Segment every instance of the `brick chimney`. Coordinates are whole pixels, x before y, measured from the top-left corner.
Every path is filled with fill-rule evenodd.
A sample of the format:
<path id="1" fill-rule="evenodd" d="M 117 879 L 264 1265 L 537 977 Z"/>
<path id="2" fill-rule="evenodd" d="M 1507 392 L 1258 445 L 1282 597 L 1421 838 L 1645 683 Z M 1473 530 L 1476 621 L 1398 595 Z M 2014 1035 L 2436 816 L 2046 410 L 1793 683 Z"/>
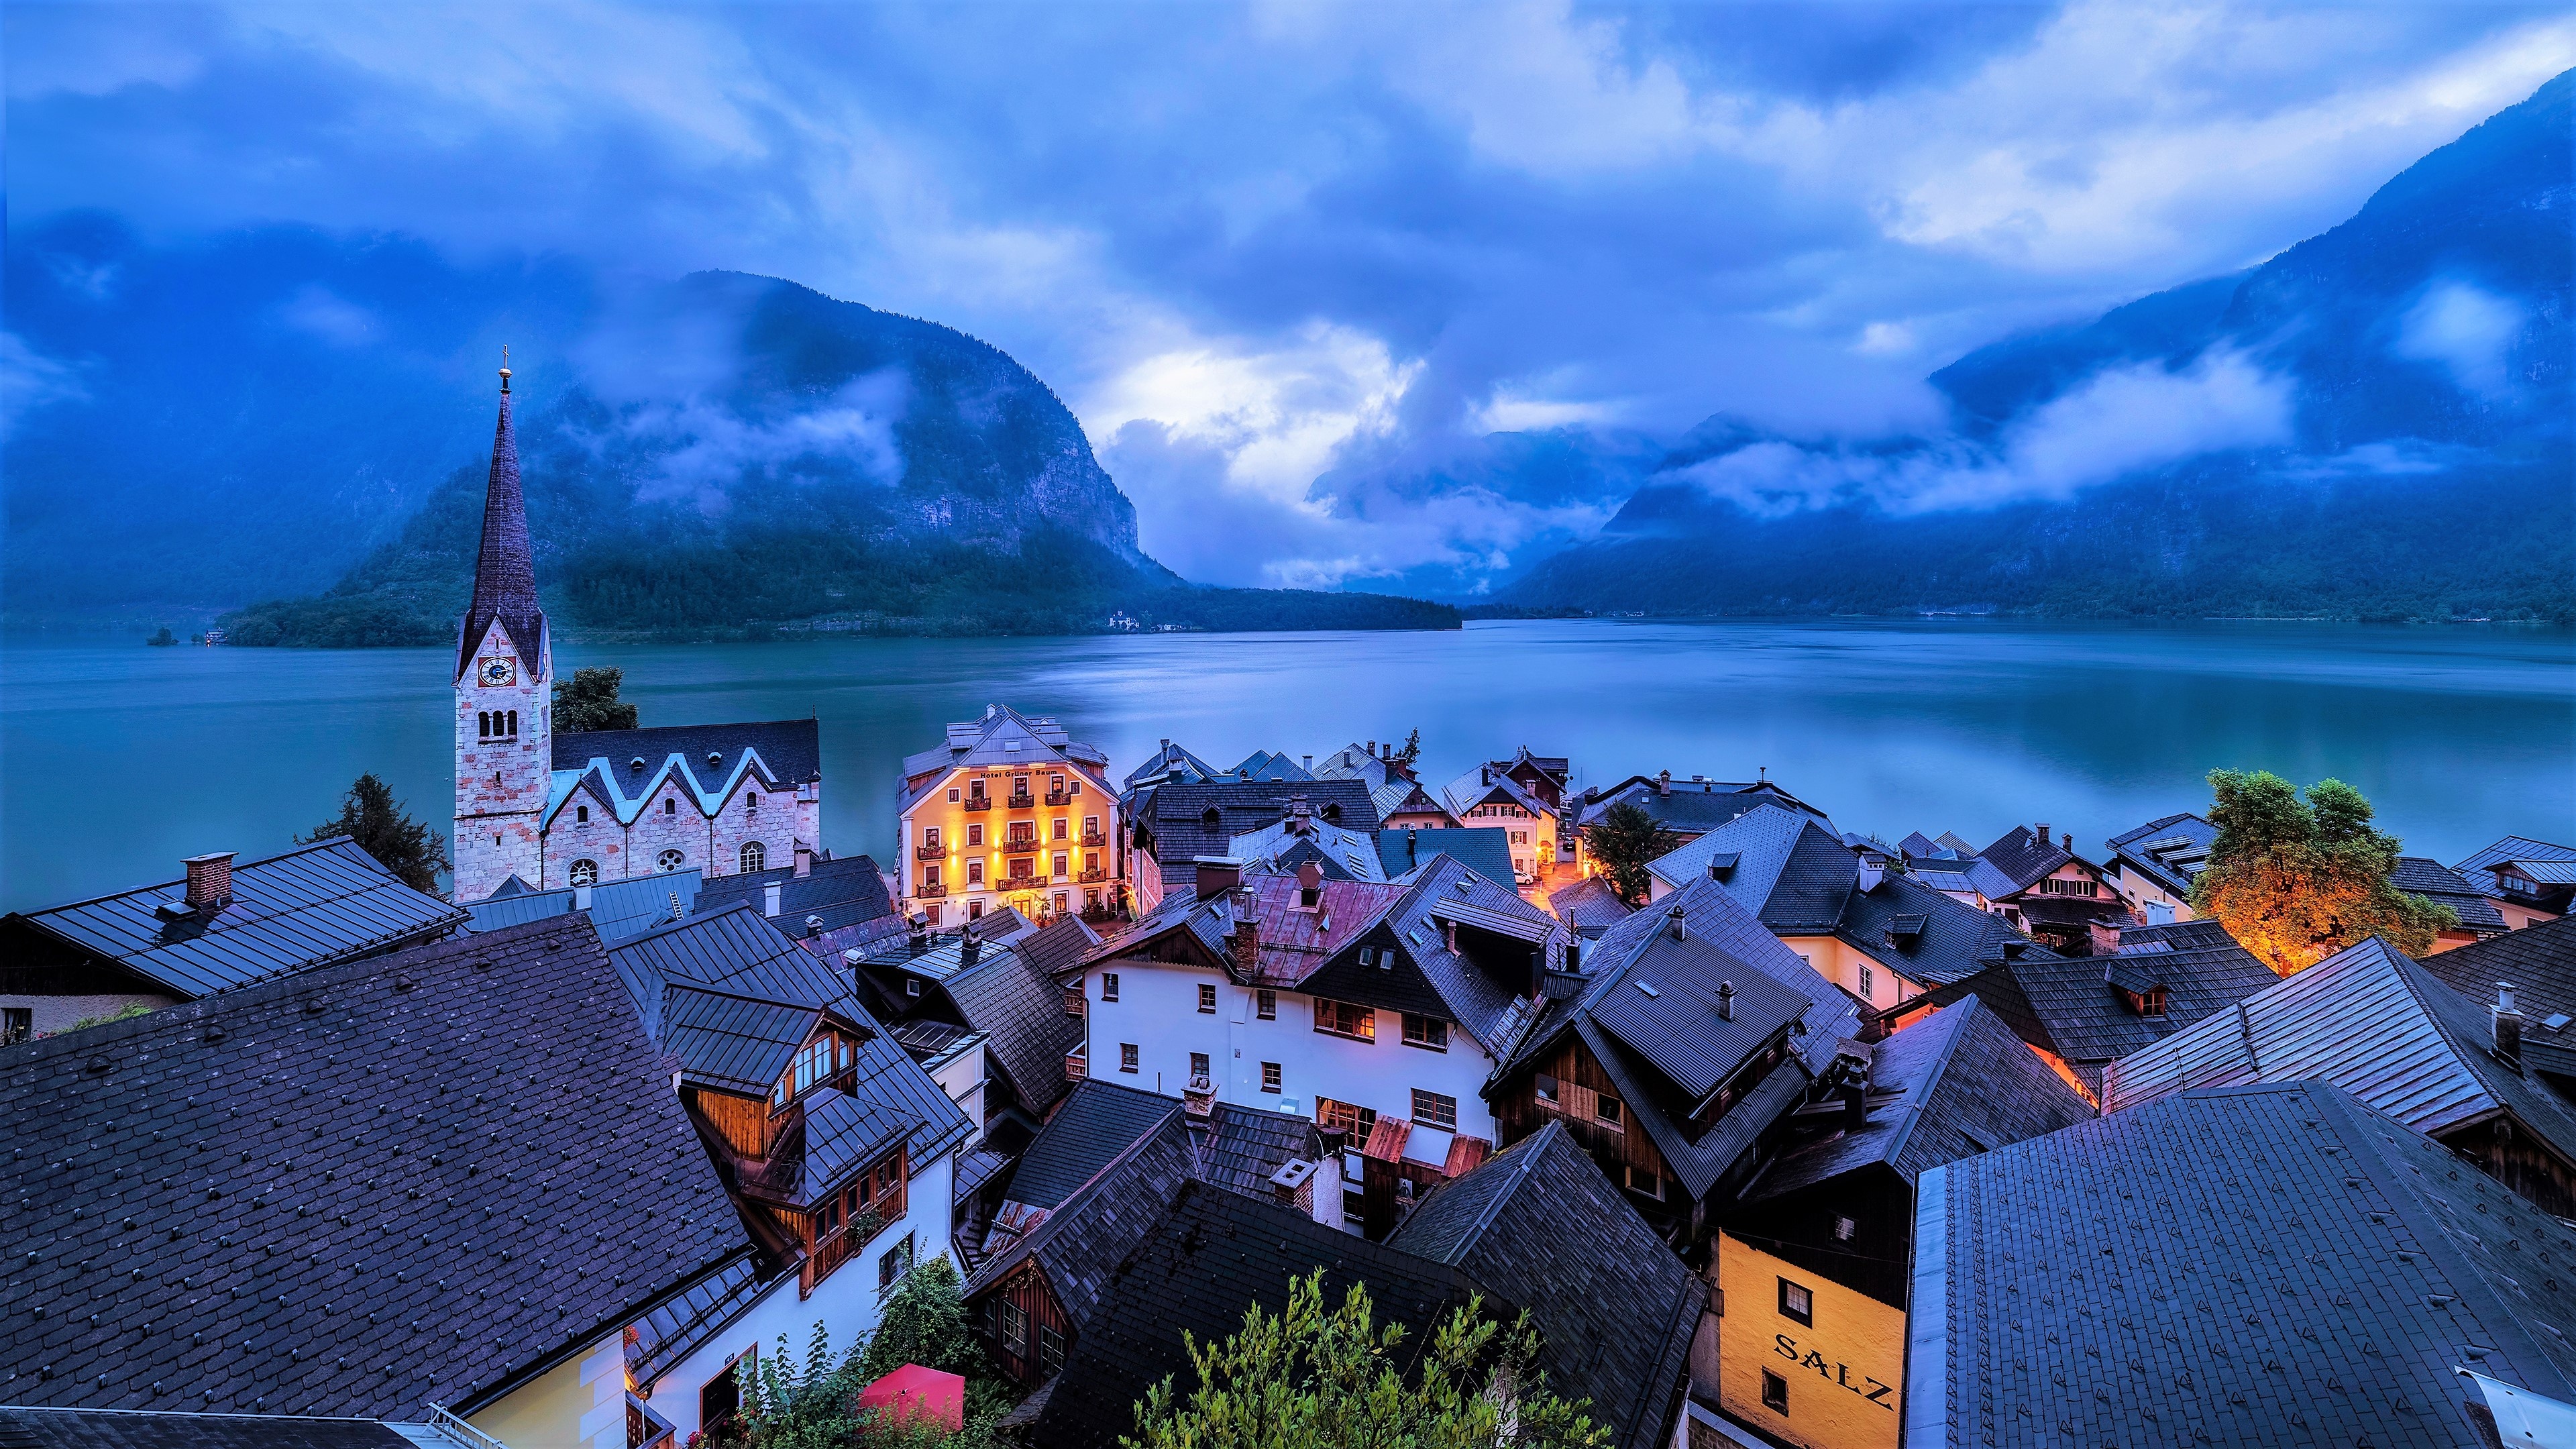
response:
<path id="1" fill-rule="evenodd" d="M 1237 921 L 1230 940 L 1232 956 L 1237 972 L 1247 977 L 1253 975 L 1257 968 L 1260 945 L 1258 920 L 1246 915 Z"/>
<path id="2" fill-rule="evenodd" d="M 2046 822 L 2039 822 L 2034 827 L 2035 842 L 2040 848 L 2045 848 L 2049 842 L 2050 834 L 2050 825 Z"/>
<path id="3" fill-rule="evenodd" d="M 1236 888 L 1242 881 L 1243 863 L 1239 858 L 1224 856 L 1203 856 L 1195 859 L 1196 873 L 1195 891 L 1197 899 L 1204 901 Z"/>
<path id="4" fill-rule="evenodd" d="M 232 897 L 230 868 L 237 852 L 223 852 L 184 858 L 185 882 L 184 902 L 193 909 L 228 903 Z"/>

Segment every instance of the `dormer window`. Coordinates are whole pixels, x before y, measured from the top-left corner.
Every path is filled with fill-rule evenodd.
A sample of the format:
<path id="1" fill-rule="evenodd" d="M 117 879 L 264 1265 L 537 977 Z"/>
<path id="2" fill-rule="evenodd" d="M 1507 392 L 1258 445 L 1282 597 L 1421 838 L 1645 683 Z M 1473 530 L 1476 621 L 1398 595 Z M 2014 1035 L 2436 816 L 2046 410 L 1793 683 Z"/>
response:
<path id="1" fill-rule="evenodd" d="M 800 1049 L 795 1058 L 788 1081 L 781 1084 L 788 1094 L 777 1098 L 782 1103 L 824 1081 L 834 1074 L 839 1056 L 839 1044 L 837 1036 L 827 1033 L 817 1036 Z"/>

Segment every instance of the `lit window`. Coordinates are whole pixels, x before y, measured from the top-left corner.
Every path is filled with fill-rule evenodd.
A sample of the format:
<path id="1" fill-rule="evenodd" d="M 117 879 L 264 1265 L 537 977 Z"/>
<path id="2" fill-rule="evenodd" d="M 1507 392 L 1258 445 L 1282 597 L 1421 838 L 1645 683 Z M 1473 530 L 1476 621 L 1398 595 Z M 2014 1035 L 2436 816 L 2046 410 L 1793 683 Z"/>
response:
<path id="1" fill-rule="evenodd" d="M 1104 1002 L 1118 1002 L 1120 981 L 1118 973 L 1104 973 L 1102 979 L 1102 987 L 1100 999 Z"/>
<path id="2" fill-rule="evenodd" d="M 1065 818 L 1057 817 L 1052 821 L 1052 832 L 1051 839 L 1055 841 L 1064 841 L 1069 838 L 1068 827 L 1068 822 Z"/>
<path id="3" fill-rule="evenodd" d="M 984 878 L 984 862 L 979 859 L 967 861 L 967 881 L 970 886 L 983 883 Z"/>
<path id="4" fill-rule="evenodd" d="M 1457 1130 L 1457 1102 L 1453 1096 L 1414 1089 L 1412 1093 L 1412 1119 L 1416 1125 L 1452 1132 Z"/>
<path id="5" fill-rule="evenodd" d="M 980 899 L 969 901 L 969 920 L 979 919 L 985 912 L 985 902 Z"/>
<path id="6" fill-rule="evenodd" d="M 1275 1020 L 1277 1015 L 1277 998 L 1276 991 L 1272 989 L 1257 989 L 1256 994 L 1256 1017 L 1261 1020 Z"/>
<path id="7" fill-rule="evenodd" d="M 1402 1040 L 1405 1044 L 1445 1052 L 1448 1044 L 1448 1022 L 1444 1019 L 1404 1013 L 1402 1017 Z"/>
<path id="8" fill-rule="evenodd" d="M 1217 1006 L 1217 988 L 1212 984 L 1201 983 L 1197 988 L 1197 1009 L 1200 1014 L 1214 1014 Z"/>
<path id="9" fill-rule="evenodd" d="M 940 882 L 940 872 L 941 868 L 937 863 L 924 865 L 922 872 L 924 886 L 937 886 Z"/>
<path id="10" fill-rule="evenodd" d="M 1314 1003 L 1315 1031 L 1373 1042 L 1375 1038 L 1375 1014 L 1371 1008 L 1318 997 Z"/>
<path id="11" fill-rule="evenodd" d="M 1083 817 L 1083 832 L 1086 837 L 1097 835 L 1099 831 L 1099 816 L 1094 815 Z"/>
<path id="12" fill-rule="evenodd" d="M 676 849 L 661 851 L 657 857 L 657 866 L 663 873 L 678 871 L 685 863 L 685 853 Z"/>
<path id="13" fill-rule="evenodd" d="M 568 878 L 571 885 L 578 887 L 596 885 L 600 868 L 594 860 L 582 859 L 574 862 L 570 868 Z"/>
<path id="14" fill-rule="evenodd" d="M 1778 1309 L 1781 1314 L 1803 1325 L 1813 1326 L 1812 1294 L 1810 1288 L 1781 1277 L 1778 1281 Z"/>
<path id="15" fill-rule="evenodd" d="M 1283 1073 L 1281 1064 L 1276 1062 L 1262 1062 L 1261 1067 L 1261 1089 L 1264 1093 L 1275 1094 L 1282 1091 Z"/>
<path id="16" fill-rule="evenodd" d="M 939 849 L 941 842 L 941 832 L 939 827 L 931 826 L 924 829 L 922 842 L 924 847 L 930 849 Z"/>
<path id="17" fill-rule="evenodd" d="M 744 842 L 740 849 L 740 870 L 744 873 L 758 872 L 765 869 L 765 843 L 758 841 Z"/>
<path id="18" fill-rule="evenodd" d="M 1378 1114 L 1372 1109 L 1327 1098 L 1319 1098 L 1317 1104 L 1317 1122 L 1320 1127 L 1344 1131 L 1359 1140 L 1353 1142 L 1354 1149 L 1372 1133 Z"/>
<path id="19" fill-rule="evenodd" d="M 1051 866 L 1052 875 L 1059 878 L 1065 877 L 1068 873 L 1068 855 L 1064 852 L 1057 852 L 1052 855 Z"/>
<path id="20" fill-rule="evenodd" d="M 1136 1044 L 1122 1043 L 1120 1047 L 1120 1071 L 1127 1073 L 1134 1073 L 1138 1071 L 1139 1049 Z"/>

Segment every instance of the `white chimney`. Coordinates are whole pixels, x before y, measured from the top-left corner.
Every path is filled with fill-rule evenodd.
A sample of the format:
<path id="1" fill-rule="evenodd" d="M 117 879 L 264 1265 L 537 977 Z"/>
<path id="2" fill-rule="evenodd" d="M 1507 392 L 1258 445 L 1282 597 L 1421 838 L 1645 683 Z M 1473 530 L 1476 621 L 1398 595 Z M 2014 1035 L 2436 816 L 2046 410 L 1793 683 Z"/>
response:
<path id="1" fill-rule="evenodd" d="M 1864 894 L 1875 890 L 1884 878 L 1886 863 L 1884 859 L 1875 855 L 1864 854 L 1859 858 L 1858 889 Z"/>
<path id="2" fill-rule="evenodd" d="M 1668 927 L 1671 938 L 1677 942 L 1686 940 L 1685 909 L 1676 903 L 1667 913 Z"/>
<path id="3" fill-rule="evenodd" d="M 2498 1000 L 2491 1013 L 2493 1041 L 2496 1055 L 2514 1063 L 2519 1061 L 2524 1019 L 2515 1002 L 2511 983 L 2499 982 L 2498 987 Z"/>
<path id="4" fill-rule="evenodd" d="M 575 884 L 574 889 L 574 908 L 578 911 L 586 911 L 591 908 L 593 887 L 589 884 Z"/>
<path id="5" fill-rule="evenodd" d="M 781 884 L 772 882 L 764 888 L 764 915 L 774 918 L 780 914 L 782 889 Z"/>

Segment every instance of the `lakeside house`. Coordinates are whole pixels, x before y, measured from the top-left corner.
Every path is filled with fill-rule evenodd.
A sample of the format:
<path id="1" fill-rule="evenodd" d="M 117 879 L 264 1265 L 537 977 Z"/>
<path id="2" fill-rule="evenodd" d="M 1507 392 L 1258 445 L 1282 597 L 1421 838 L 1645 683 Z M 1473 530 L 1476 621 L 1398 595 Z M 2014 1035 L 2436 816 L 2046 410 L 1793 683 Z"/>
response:
<path id="1" fill-rule="evenodd" d="M 1074 913 L 1107 921 L 1123 906 L 1126 869 L 1118 844 L 1124 834 L 1120 800 L 1108 783 L 1108 758 L 1097 747 L 1074 740 L 1056 721 L 994 704 L 979 719 L 949 724 L 944 745 L 906 757 L 898 813 L 904 882 L 899 894 L 902 915 L 923 914 L 932 926 L 980 920 L 986 912 L 1007 907 L 1032 920 Z"/>
<path id="2" fill-rule="evenodd" d="M 2576 900 L 2576 847 L 2508 836 L 2457 863 L 2452 869 L 2486 897 L 2513 930 L 2566 916 Z"/>

